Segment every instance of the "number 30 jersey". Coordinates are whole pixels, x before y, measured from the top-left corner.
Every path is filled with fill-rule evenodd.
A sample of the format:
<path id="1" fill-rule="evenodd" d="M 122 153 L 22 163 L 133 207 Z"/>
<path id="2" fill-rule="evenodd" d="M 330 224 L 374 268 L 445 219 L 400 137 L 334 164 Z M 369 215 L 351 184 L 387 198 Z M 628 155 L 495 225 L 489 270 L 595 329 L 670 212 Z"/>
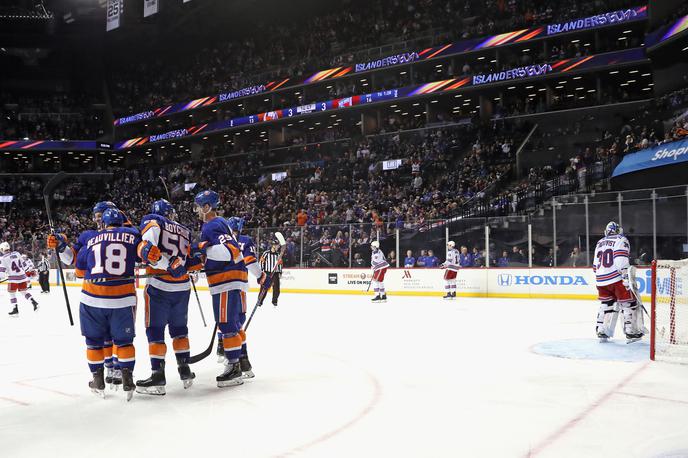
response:
<path id="1" fill-rule="evenodd" d="M 597 286 L 606 286 L 623 280 L 621 272 L 629 267 L 629 259 L 630 245 L 627 239 L 622 235 L 615 235 L 602 238 L 598 242 L 596 246 L 593 264 L 593 269 L 596 275 L 596 282 Z"/>
<path id="2" fill-rule="evenodd" d="M 80 302 L 84 304 L 99 308 L 121 308 L 131 306 L 135 306 L 137 301 L 134 276 L 135 272 L 135 265 L 138 259 L 137 248 L 142 239 L 137 229 L 129 227 L 112 227 L 100 231 L 92 232 L 79 252 L 77 258 L 77 270 L 84 278 Z"/>

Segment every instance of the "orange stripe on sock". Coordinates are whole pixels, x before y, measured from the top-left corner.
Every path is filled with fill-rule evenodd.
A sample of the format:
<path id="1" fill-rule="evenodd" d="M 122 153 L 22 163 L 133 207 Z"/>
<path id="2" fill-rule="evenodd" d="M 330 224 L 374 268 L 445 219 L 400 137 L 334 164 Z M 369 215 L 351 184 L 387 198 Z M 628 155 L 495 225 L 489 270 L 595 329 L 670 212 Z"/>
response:
<path id="1" fill-rule="evenodd" d="M 131 361 L 135 359 L 135 349 L 133 345 L 127 345 L 125 346 L 117 347 L 117 356 L 120 361 Z"/>
<path id="2" fill-rule="evenodd" d="M 246 334 L 244 330 L 239 330 L 239 332 L 238 333 L 242 340 L 242 343 L 246 342 Z"/>
<path id="3" fill-rule="evenodd" d="M 237 348 L 241 347 L 242 343 L 242 338 L 238 334 L 236 335 L 231 337 L 227 337 L 223 338 L 223 348 L 226 350 Z"/>
<path id="4" fill-rule="evenodd" d="M 86 352 L 87 360 L 92 363 L 99 363 L 103 361 L 104 359 L 104 353 L 102 348 L 98 349 L 92 349 L 88 348 Z"/>
<path id="5" fill-rule="evenodd" d="M 188 337 L 183 337 L 179 338 L 173 339 L 173 347 L 175 351 L 175 352 L 179 352 L 188 351 L 190 348 L 189 340 Z"/>
<path id="6" fill-rule="evenodd" d="M 149 343 L 149 355 L 152 356 L 159 356 L 164 357 L 166 353 L 166 345 L 165 343 L 161 343 L 153 342 L 154 343 Z"/>

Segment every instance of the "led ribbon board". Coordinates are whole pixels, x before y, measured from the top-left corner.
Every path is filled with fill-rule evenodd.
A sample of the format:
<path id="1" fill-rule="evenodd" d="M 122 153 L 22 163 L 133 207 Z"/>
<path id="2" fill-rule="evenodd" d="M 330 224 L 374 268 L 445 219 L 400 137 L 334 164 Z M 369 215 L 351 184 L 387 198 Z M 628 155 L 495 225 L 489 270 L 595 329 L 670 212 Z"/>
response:
<path id="1" fill-rule="evenodd" d="M 423 60 L 454 55 L 543 38 L 569 32 L 591 29 L 633 21 L 647 19 L 647 5 L 592 16 L 554 24 L 519 30 L 487 37 L 462 41 L 417 51 L 402 53 L 349 66 L 338 67 L 320 71 L 304 79 L 287 78 L 258 85 L 246 87 L 230 92 L 179 103 L 119 118 L 114 121 L 114 126 L 119 126 L 225 102 L 235 99 L 272 91 L 282 88 L 303 85 L 342 77 L 350 74 L 412 63 Z"/>
<path id="2" fill-rule="evenodd" d="M 91 141 L 62 141 L 40 140 L 17 141 L 13 140 L 4 141 L 0 139 L 0 150 L 15 150 L 20 151 L 24 150 L 39 151 L 64 150 L 82 151 L 107 150 L 111 149 L 113 145 Z"/>
<path id="3" fill-rule="evenodd" d="M 178 129 L 157 135 L 133 138 L 116 144 L 115 149 L 128 149 L 158 142 L 187 137 L 200 134 L 205 134 L 242 126 L 252 125 L 289 118 L 295 118 L 312 113 L 325 112 L 380 102 L 405 99 L 420 95 L 449 92 L 462 88 L 473 87 L 480 85 L 492 85 L 508 81 L 542 78 L 549 75 L 564 74 L 573 71 L 640 61 L 646 59 L 643 47 L 622 51 L 562 60 L 553 63 L 520 67 L 504 71 L 443 80 L 425 84 L 376 92 L 314 103 L 204 124 L 183 129 Z"/>

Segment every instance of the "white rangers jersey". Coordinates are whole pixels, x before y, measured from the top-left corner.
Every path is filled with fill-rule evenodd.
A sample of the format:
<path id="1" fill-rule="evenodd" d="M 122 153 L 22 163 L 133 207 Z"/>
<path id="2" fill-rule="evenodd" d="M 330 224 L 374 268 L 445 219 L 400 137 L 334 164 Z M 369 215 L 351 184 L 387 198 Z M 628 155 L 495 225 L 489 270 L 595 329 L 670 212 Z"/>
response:
<path id="1" fill-rule="evenodd" d="M 446 260 L 444 264 L 447 270 L 453 271 L 457 271 L 460 267 L 459 256 L 460 258 L 460 251 L 455 248 L 448 250 L 446 256 Z"/>
<path id="2" fill-rule="evenodd" d="M 622 270 L 629 268 L 629 260 L 630 244 L 624 235 L 614 235 L 600 239 L 597 244 L 595 250 L 593 264 L 593 269 L 596 275 L 596 282 L 597 286 L 606 286 L 618 282 L 622 280 Z"/>
<path id="3" fill-rule="evenodd" d="M 381 250 L 377 250 L 372 253 L 371 262 L 371 268 L 376 271 L 389 267 L 389 265 L 384 255 Z"/>
<path id="4" fill-rule="evenodd" d="M 31 274 L 32 272 L 35 276 L 36 270 L 35 265 L 31 259 L 27 257 L 22 257 L 23 265 L 24 269 L 27 274 Z"/>
<path id="5" fill-rule="evenodd" d="M 11 252 L 0 257 L 0 275 L 6 276 L 8 283 L 23 283 L 28 281 L 24 265 L 22 261 L 21 256 L 18 252 Z"/>

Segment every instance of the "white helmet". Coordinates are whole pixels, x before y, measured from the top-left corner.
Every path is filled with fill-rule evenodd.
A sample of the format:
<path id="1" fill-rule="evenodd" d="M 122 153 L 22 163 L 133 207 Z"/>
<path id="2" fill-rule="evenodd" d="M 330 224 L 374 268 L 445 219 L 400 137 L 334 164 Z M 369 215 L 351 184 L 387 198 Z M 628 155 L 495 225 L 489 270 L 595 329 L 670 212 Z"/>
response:
<path id="1" fill-rule="evenodd" d="M 615 222 L 612 221 L 607 224 L 604 233 L 605 236 L 619 235 L 623 235 L 623 231 L 622 227 Z"/>
<path id="2" fill-rule="evenodd" d="M 451 249 L 455 248 L 455 242 L 453 241 L 449 241 L 447 244 L 447 246 Z"/>
<path id="3" fill-rule="evenodd" d="M 377 241 L 372 241 L 371 244 L 370 243 L 372 249 L 379 249 L 380 246 L 379 241 L 375 240 Z"/>
<path id="4" fill-rule="evenodd" d="M 9 243 L 7 242 L 2 242 L 0 245 L 0 253 L 5 253 L 9 252 L 11 248 Z"/>

